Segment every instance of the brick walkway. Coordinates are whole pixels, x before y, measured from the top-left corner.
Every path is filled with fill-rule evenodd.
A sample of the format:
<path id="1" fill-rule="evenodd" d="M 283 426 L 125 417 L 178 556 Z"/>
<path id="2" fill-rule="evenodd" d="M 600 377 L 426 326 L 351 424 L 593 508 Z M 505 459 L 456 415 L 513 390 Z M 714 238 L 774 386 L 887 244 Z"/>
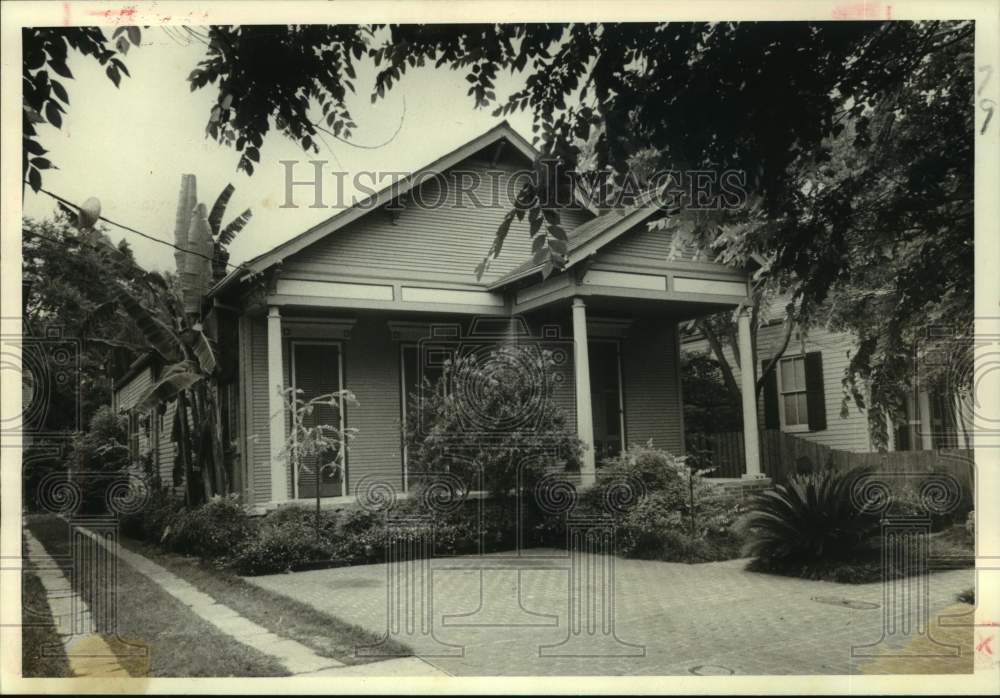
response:
<path id="1" fill-rule="evenodd" d="M 879 672 L 879 660 L 851 654 L 880 655 L 906 653 L 913 636 L 902 632 L 864 651 L 856 648 L 880 642 L 884 604 L 882 584 L 844 585 L 745 572 L 743 560 L 695 565 L 616 559 L 612 584 L 600 581 L 606 559 L 584 555 L 579 560 L 577 580 L 591 573 L 596 593 L 574 594 L 583 604 L 575 615 L 586 623 L 588 609 L 595 625 L 572 634 L 570 624 L 569 561 L 556 551 L 532 550 L 523 557 L 451 558 L 425 562 L 370 565 L 248 578 L 251 583 L 291 597 L 383 635 L 391 617 L 398 632 L 393 634 L 431 664 L 456 675 L 557 675 L 848 674 Z M 929 609 L 954 609 L 954 594 L 973 585 L 972 570 L 939 572 L 929 576 Z M 935 665 L 938 671 L 968 672 L 968 647 L 964 658 L 945 657 Z M 611 614 L 602 590 L 613 600 L 614 636 L 601 631 Z M 948 653 L 947 649 L 925 641 L 920 654 L 930 651 Z M 387 603 L 387 587 L 393 588 L 393 603 Z M 433 603 L 420 603 L 426 591 Z M 432 579 L 432 591 L 420 582 Z"/>

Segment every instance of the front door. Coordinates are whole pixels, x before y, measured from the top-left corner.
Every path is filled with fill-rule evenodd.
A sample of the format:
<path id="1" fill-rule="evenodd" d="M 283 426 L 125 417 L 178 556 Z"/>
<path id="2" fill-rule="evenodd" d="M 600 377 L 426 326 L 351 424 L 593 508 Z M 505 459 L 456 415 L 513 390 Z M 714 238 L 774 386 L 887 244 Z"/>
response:
<path id="1" fill-rule="evenodd" d="M 340 391 L 342 383 L 342 365 L 339 345 L 330 343 L 304 343 L 295 342 L 292 346 L 294 388 L 304 391 L 297 396 L 304 400 Z M 316 467 L 331 462 L 340 462 L 338 448 L 318 456 L 303 457 L 295 475 L 297 498 L 312 498 L 316 497 L 317 473 L 319 468 L 319 493 L 321 497 L 340 496 L 346 494 L 344 471 L 346 464 L 346 457 L 340 468 Z M 342 428 L 341 411 L 338 407 L 323 405 L 315 408 L 311 414 L 304 417 L 303 422 L 306 426 L 328 425 L 338 429 Z"/>

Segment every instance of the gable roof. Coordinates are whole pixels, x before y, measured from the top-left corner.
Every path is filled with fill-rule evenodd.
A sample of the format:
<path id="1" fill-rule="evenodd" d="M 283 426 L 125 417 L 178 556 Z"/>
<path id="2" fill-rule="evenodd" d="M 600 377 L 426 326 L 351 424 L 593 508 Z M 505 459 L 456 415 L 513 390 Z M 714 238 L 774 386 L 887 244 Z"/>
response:
<path id="1" fill-rule="evenodd" d="M 567 245 L 568 261 L 563 269 L 568 269 L 633 228 L 649 219 L 652 215 L 663 209 L 656 203 L 647 203 L 629 208 L 613 209 L 574 228 L 568 236 Z M 500 289 L 516 281 L 541 273 L 543 265 L 530 260 L 509 272 L 489 286 L 489 290 Z"/>
<path id="2" fill-rule="evenodd" d="M 209 296 L 215 295 L 236 281 L 250 274 L 261 272 L 322 239 L 408 191 L 422 182 L 429 173 L 440 173 L 453 167 L 483 149 L 497 142 L 506 141 L 528 160 L 534 161 L 540 154 L 532 145 L 512 128 L 506 120 L 479 136 L 398 181 L 391 183 L 380 190 L 331 217 L 272 249 L 250 260 L 228 274 L 209 291 Z"/>

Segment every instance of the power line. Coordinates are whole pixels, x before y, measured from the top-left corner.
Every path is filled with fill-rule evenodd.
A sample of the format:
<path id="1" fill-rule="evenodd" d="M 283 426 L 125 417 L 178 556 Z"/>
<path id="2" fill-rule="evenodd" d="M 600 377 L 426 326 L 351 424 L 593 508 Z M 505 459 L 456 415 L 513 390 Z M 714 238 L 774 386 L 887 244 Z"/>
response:
<path id="1" fill-rule="evenodd" d="M 212 262 L 216 261 L 214 257 L 200 253 L 196 251 L 185 249 L 171 242 L 148 234 L 131 227 L 112 220 L 102 215 L 98 215 L 98 219 L 124 230 L 138 235 L 151 241 L 168 246 L 179 251 L 197 256 Z M 60 196 L 40 187 L 37 191 L 45 194 L 65 205 L 80 210 L 80 206 Z M 238 269 L 243 268 L 243 265 L 236 265 L 226 262 L 225 265 L 234 269 Z"/>

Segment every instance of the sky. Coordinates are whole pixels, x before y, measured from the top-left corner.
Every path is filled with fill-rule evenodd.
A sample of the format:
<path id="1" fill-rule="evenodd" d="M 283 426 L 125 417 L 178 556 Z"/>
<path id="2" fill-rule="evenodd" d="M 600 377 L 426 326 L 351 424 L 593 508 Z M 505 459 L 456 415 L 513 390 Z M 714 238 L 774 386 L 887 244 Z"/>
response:
<path id="1" fill-rule="evenodd" d="M 351 140 L 365 146 L 385 144 L 377 148 L 356 148 L 327 136 L 319 155 L 304 152 L 299 145 L 272 131 L 261 148 L 261 161 L 252 177 L 237 171 L 238 153 L 205 137 L 205 126 L 216 94 L 213 85 L 191 93 L 186 78 L 205 53 L 205 46 L 195 41 L 183 46 L 157 26 L 144 29 L 141 46 L 132 48 L 124 59 L 132 77 L 123 79 L 118 90 L 95 61 L 71 52 L 68 64 L 75 79 L 62 81 L 71 99 L 61 129 L 39 124 L 39 140 L 58 169 L 45 171 L 42 187 L 76 204 L 95 196 L 101 203 L 102 215 L 159 239 L 173 241 L 173 223 L 182 174 L 196 175 L 199 201 L 210 207 L 221 190 L 230 182 L 237 187 L 223 223 L 250 207 L 255 217 L 230 246 L 231 263 L 237 264 L 266 251 L 336 213 L 338 209 L 310 209 L 311 192 L 298 194 L 299 209 L 283 209 L 285 169 L 280 160 L 302 160 L 296 174 L 305 177 L 312 172 L 306 160 L 328 160 L 327 173 L 337 170 L 349 173 L 365 170 L 408 171 L 419 168 L 501 122 L 486 109 L 475 109 L 462 73 L 430 66 L 408 72 L 383 100 L 371 105 L 370 94 L 376 72 L 372 64 L 358 65 L 357 96 L 348 102 L 357 126 Z M 173 270 L 173 249 L 109 225 L 111 240 L 127 239 L 141 265 L 150 270 Z M 54 215 L 55 201 L 26 187 L 24 215 L 43 219 Z M 531 116 L 525 112 L 508 116 L 509 124 L 531 141 Z M 502 74 L 497 80 L 497 96 L 501 99 L 520 86 L 520 78 Z"/>

